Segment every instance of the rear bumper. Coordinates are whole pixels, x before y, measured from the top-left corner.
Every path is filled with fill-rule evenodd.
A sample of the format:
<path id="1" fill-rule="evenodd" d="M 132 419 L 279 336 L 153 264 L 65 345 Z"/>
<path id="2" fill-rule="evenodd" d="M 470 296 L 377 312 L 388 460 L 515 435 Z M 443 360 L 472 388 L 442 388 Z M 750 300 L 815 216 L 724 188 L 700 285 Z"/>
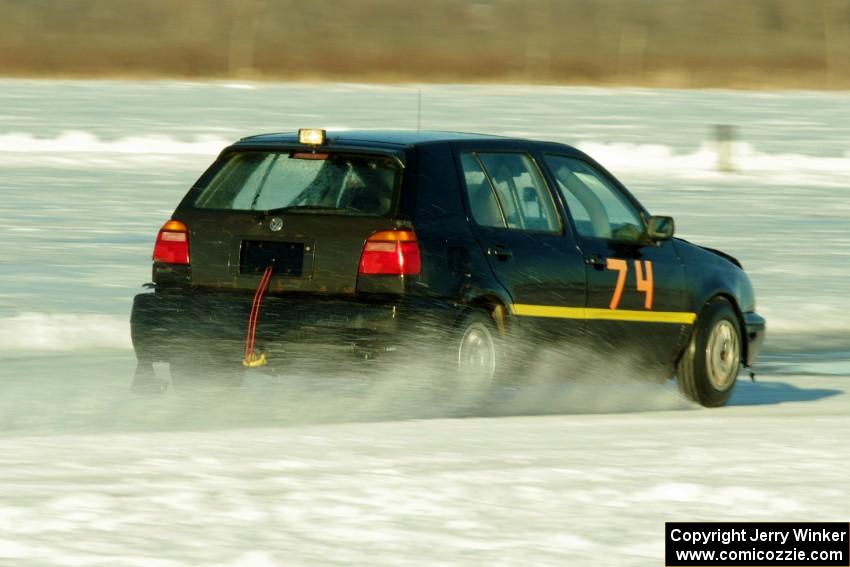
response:
<path id="1" fill-rule="evenodd" d="M 401 343 L 405 338 L 435 331 L 442 334 L 455 320 L 458 312 L 452 303 L 422 298 L 394 301 L 372 301 L 332 299 L 299 296 L 267 295 L 263 300 L 256 331 L 256 345 L 263 350 L 277 354 L 295 355 L 308 349 L 309 345 L 329 345 L 369 351 L 386 350 Z M 195 355 L 208 353 L 222 360 L 240 360 L 243 354 L 252 296 L 244 293 L 171 293 L 150 292 L 137 295 L 134 299 L 131 317 L 131 335 L 138 360 L 147 362 L 168 361 L 188 350 Z"/>
<path id="2" fill-rule="evenodd" d="M 745 323 L 745 330 L 747 342 L 746 357 L 745 366 L 752 366 L 761 350 L 765 338 L 766 330 L 766 323 L 764 318 L 754 312 L 749 312 L 744 315 Z"/>

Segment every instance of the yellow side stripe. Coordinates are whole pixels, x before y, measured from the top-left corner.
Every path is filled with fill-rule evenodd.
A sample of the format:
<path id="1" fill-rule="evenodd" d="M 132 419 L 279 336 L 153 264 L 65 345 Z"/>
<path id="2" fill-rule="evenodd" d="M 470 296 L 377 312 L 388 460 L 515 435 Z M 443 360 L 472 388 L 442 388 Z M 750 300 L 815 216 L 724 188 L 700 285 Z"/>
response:
<path id="1" fill-rule="evenodd" d="M 592 320 L 630 321 L 637 322 L 660 323 L 693 324 L 697 314 L 688 312 L 672 312 L 600 309 L 596 308 L 584 308 L 523 304 L 511 304 L 511 311 L 514 315 L 521 316 Z"/>

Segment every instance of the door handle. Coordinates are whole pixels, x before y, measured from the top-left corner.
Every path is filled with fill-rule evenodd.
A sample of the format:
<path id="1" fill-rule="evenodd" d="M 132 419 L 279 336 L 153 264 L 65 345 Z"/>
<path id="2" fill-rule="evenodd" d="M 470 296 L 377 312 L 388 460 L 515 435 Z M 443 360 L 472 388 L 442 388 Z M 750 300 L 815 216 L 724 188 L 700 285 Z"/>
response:
<path id="1" fill-rule="evenodd" d="M 512 257 L 512 252 L 510 249 L 500 245 L 496 245 L 488 248 L 487 250 L 487 254 L 495 257 L 501 261 L 506 261 Z"/>
<path id="2" fill-rule="evenodd" d="M 597 254 L 593 254 L 585 258 L 585 264 L 593 266 L 599 268 L 605 267 L 607 264 L 607 259 Z"/>

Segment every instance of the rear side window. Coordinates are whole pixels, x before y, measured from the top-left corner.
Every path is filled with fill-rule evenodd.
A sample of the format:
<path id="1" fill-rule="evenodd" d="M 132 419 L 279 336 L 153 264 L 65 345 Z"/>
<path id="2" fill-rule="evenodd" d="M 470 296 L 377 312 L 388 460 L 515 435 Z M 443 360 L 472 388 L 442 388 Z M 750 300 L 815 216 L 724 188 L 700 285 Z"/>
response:
<path id="1" fill-rule="evenodd" d="M 386 216 L 392 209 L 400 183 L 400 171 L 396 163 L 389 157 L 339 154 L 309 154 L 293 152 L 266 152 L 253 151 L 232 153 L 223 157 L 216 171 L 197 195 L 193 204 L 194 208 L 243 211 L 294 210 L 325 210 L 343 213 Z"/>
<path id="2" fill-rule="evenodd" d="M 513 153 L 489 153 L 467 152 L 460 155 L 471 213 L 476 223 L 482 226 L 499 227 L 532 231 L 561 232 L 561 223 L 548 189 L 534 161 L 527 154 Z"/>
<path id="3" fill-rule="evenodd" d="M 506 224 L 499 204 L 492 187 L 489 182 L 483 168 L 475 155 L 465 152 L 461 157 L 461 161 L 463 169 L 467 194 L 473 219 L 480 226 L 505 228 Z"/>

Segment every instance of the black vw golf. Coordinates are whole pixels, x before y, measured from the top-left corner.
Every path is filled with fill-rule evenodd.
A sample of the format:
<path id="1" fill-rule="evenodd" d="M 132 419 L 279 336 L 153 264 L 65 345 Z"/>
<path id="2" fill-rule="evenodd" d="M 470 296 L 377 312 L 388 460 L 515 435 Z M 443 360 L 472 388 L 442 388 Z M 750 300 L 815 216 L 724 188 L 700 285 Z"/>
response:
<path id="1" fill-rule="evenodd" d="M 429 343 L 451 369 L 451 379 L 485 385 L 504 373 L 521 380 L 522 362 L 539 346 L 592 348 L 605 356 L 630 356 L 642 375 L 663 379 L 675 376 L 687 397 L 706 406 L 724 405 L 732 391 L 741 365 L 752 365 L 764 338 L 765 322 L 756 312 L 753 287 L 737 259 L 673 237 L 673 219 L 651 215 L 609 172 L 580 150 L 557 143 L 472 134 L 436 132 L 299 130 L 298 134 L 273 134 L 248 137 L 227 148 L 194 185 L 156 236 L 151 290 L 135 297 L 130 325 L 138 363 L 135 388 L 158 387 L 151 363 L 169 362 L 174 383 L 191 374 L 210 379 L 237 375 L 242 367 L 264 366 L 281 373 L 293 359 L 341 349 L 363 358 L 390 356 Z"/>

